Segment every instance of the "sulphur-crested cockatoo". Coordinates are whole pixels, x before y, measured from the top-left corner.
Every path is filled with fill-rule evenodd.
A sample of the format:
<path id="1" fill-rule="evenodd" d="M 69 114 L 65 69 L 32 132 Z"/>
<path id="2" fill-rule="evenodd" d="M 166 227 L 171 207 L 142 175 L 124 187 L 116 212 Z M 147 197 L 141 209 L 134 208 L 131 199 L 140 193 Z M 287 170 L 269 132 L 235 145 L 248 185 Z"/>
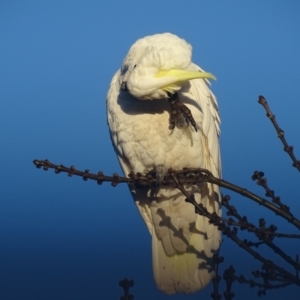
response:
<path id="1" fill-rule="evenodd" d="M 178 189 L 160 186 L 159 181 L 169 169 L 180 170 L 185 167 L 190 168 L 205 168 L 211 171 L 215 177 L 220 177 L 219 127 L 220 121 L 216 99 L 210 90 L 207 78 L 214 78 L 212 74 L 205 72 L 191 61 L 192 47 L 184 40 L 170 33 L 164 33 L 145 37 L 138 40 L 133 44 L 123 62 L 121 69 L 116 72 L 111 82 L 107 97 L 107 113 L 111 137 L 123 171 L 126 176 L 131 172 L 145 174 L 154 170 L 158 179 L 156 187 L 147 190 L 130 186 L 131 193 L 152 237 L 152 254 L 154 278 L 159 289 L 168 294 L 194 292 L 206 286 L 214 275 L 212 259 L 212 255 L 219 247 L 221 238 L 218 229 L 209 223 L 208 219 L 195 213 L 194 206 L 185 201 L 185 197 Z M 210 212 L 215 212 L 220 216 L 220 192 L 218 186 L 204 183 L 185 187 L 190 192 L 195 194 L 196 201 L 203 204 Z M 184 117 L 178 118 L 174 129 L 169 130 L 170 105 L 167 99 L 176 92 L 179 98 L 191 111 L 196 122 L 197 132 Z"/>

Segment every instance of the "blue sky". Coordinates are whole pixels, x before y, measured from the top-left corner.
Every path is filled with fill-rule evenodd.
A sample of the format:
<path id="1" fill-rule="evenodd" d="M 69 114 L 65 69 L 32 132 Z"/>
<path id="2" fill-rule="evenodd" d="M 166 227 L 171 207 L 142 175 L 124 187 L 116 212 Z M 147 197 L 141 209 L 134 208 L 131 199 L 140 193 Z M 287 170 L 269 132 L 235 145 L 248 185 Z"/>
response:
<path id="1" fill-rule="evenodd" d="M 271 186 L 295 212 L 299 211 L 297 170 L 293 168 L 262 108 L 256 103 L 259 93 L 266 97 L 295 152 L 300 157 L 299 121 L 300 17 L 300 5 L 298 1 L 257 0 L 247 1 L 83 1 L 11 1 L 1 0 L 0 5 L 0 127 L 1 141 L 0 240 L 0 299 L 119 299 L 122 293 L 118 285 L 120 279 L 127 277 L 135 280 L 134 299 L 209 299 L 211 287 L 195 295 L 167 297 L 156 289 L 152 276 L 150 236 L 131 199 L 126 186 L 112 188 L 108 183 L 98 187 L 94 182 L 84 182 L 80 179 L 38 170 L 32 164 L 32 159 L 48 159 L 55 163 L 74 165 L 79 169 L 101 170 L 106 173 L 121 172 L 109 138 L 105 107 L 106 93 L 112 76 L 119 67 L 130 46 L 136 39 L 153 33 L 172 32 L 187 40 L 193 47 L 193 61 L 218 77 L 212 88 L 218 99 L 222 121 L 221 147 L 224 179 L 264 195 L 262 191 L 249 179 L 255 169 L 264 170 Z M 235 265 L 240 272 L 246 275 L 257 266 L 256 262 L 225 238 L 221 253 L 226 257 L 224 266 Z M 268 217 L 269 222 L 282 224 L 281 231 L 296 232 L 293 228 L 277 220 L 274 215 L 238 196 L 231 194 L 235 205 L 255 223 L 260 216 Z M 265 299 L 298 299 L 299 290 L 291 289 L 269 292 Z M 255 299 L 255 290 L 236 286 L 237 299 Z M 284 241 L 291 255 L 296 255 L 300 242 Z"/>

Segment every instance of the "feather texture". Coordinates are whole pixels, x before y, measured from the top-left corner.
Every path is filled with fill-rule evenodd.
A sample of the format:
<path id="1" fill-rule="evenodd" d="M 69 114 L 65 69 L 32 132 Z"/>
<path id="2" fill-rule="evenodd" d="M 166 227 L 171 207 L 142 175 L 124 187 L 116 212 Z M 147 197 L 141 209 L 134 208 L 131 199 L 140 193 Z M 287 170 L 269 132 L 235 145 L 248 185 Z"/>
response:
<path id="1" fill-rule="evenodd" d="M 145 173 L 153 170 L 162 175 L 170 168 L 177 170 L 184 168 L 206 168 L 219 178 L 221 169 L 219 145 L 220 121 L 216 99 L 210 90 L 206 79 L 195 79 L 175 84 L 173 92 L 177 92 L 180 99 L 191 111 L 198 127 L 197 133 L 185 120 L 178 121 L 174 130 L 168 129 L 170 106 L 166 98 L 167 94 L 159 78 L 154 76 L 160 71 L 176 69 L 203 72 L 201 68 L 191 62 L 191 46 L 183 40 L 169 33 L 164 33 L 146 37 L 137 41 L 131 48 L 123 63 L 122 68 L 116 72 L 111 82 L 107 97 L 107 115 L 112 140 L 125 176 L 131 171 Z M 152 254 L 154 278 L 159 289 L 166 293 L 187 293 L 194 292 L 206 286 L 214 275 L 212 264 L 212 252 L 219 248 L 221 237 L 216 227 L 210 224 L 206 218 L 195 214 L 193 206 L 185 202 L 185 198 L 177 189 L 157 187 L 150 189 L 137 189 L 131 184 L 130 190 L 137 207 L 143 218 L 152 237 Z M 210 212 L 221 214 L 219 188 L 215 185 L 203 183 L 196 186 L 185 186 L 188 191 L 195 193 L 196 201 L 203 204 Z M 128 91 L 122 91 L 121 86 L 127 83 Z"/>

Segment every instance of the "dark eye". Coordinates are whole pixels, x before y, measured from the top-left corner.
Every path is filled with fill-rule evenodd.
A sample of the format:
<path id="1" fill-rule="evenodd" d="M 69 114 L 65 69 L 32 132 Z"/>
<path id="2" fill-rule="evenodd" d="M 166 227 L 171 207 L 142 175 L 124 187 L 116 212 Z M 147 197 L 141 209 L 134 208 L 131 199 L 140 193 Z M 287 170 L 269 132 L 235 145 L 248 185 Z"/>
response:
<path id="1" fill-rule="evenodd" d="M 135 64 L 133 68 L 133 69 L 138 65 Z"/>
<path id="2" fill-rule="evenodd" d="M 128 68 L 128 66 L 127 65 L 123 65 L 121 69 L 121 74 L 123 75 L 127 72 Z"/>

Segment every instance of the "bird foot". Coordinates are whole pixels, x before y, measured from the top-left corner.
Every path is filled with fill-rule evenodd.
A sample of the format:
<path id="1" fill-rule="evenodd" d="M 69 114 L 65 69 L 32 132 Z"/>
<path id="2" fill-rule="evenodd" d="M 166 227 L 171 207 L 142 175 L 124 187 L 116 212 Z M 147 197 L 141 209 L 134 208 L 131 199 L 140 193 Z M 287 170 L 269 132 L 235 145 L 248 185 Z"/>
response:
<path id="1" fill-rule="evenodd" d="M 169 129 L 174 129 L 176 125 L 176 120 L 182 116 L 187 120 L 187 123 L 189 121 L 194 128 L 197 133 L 197 128 L 196 123 L 190 109 L 184 104 L 181 102 L 178 96 L 178 93 L 173 93 L 175 94 L 168 93 L 168 100 L 171 106 L 171 111 L 169 121 Z"/>
<path id="2" fill-rule="evenodd" d="M 154 186 L 157 186 L 161 184 L 164 179 L 164 178 L 167 173 L 167 171 L 166 167 L 160 164 L 156 166 L 149 172 L 145 174 L 148 179 L 155 179 Z"/>

